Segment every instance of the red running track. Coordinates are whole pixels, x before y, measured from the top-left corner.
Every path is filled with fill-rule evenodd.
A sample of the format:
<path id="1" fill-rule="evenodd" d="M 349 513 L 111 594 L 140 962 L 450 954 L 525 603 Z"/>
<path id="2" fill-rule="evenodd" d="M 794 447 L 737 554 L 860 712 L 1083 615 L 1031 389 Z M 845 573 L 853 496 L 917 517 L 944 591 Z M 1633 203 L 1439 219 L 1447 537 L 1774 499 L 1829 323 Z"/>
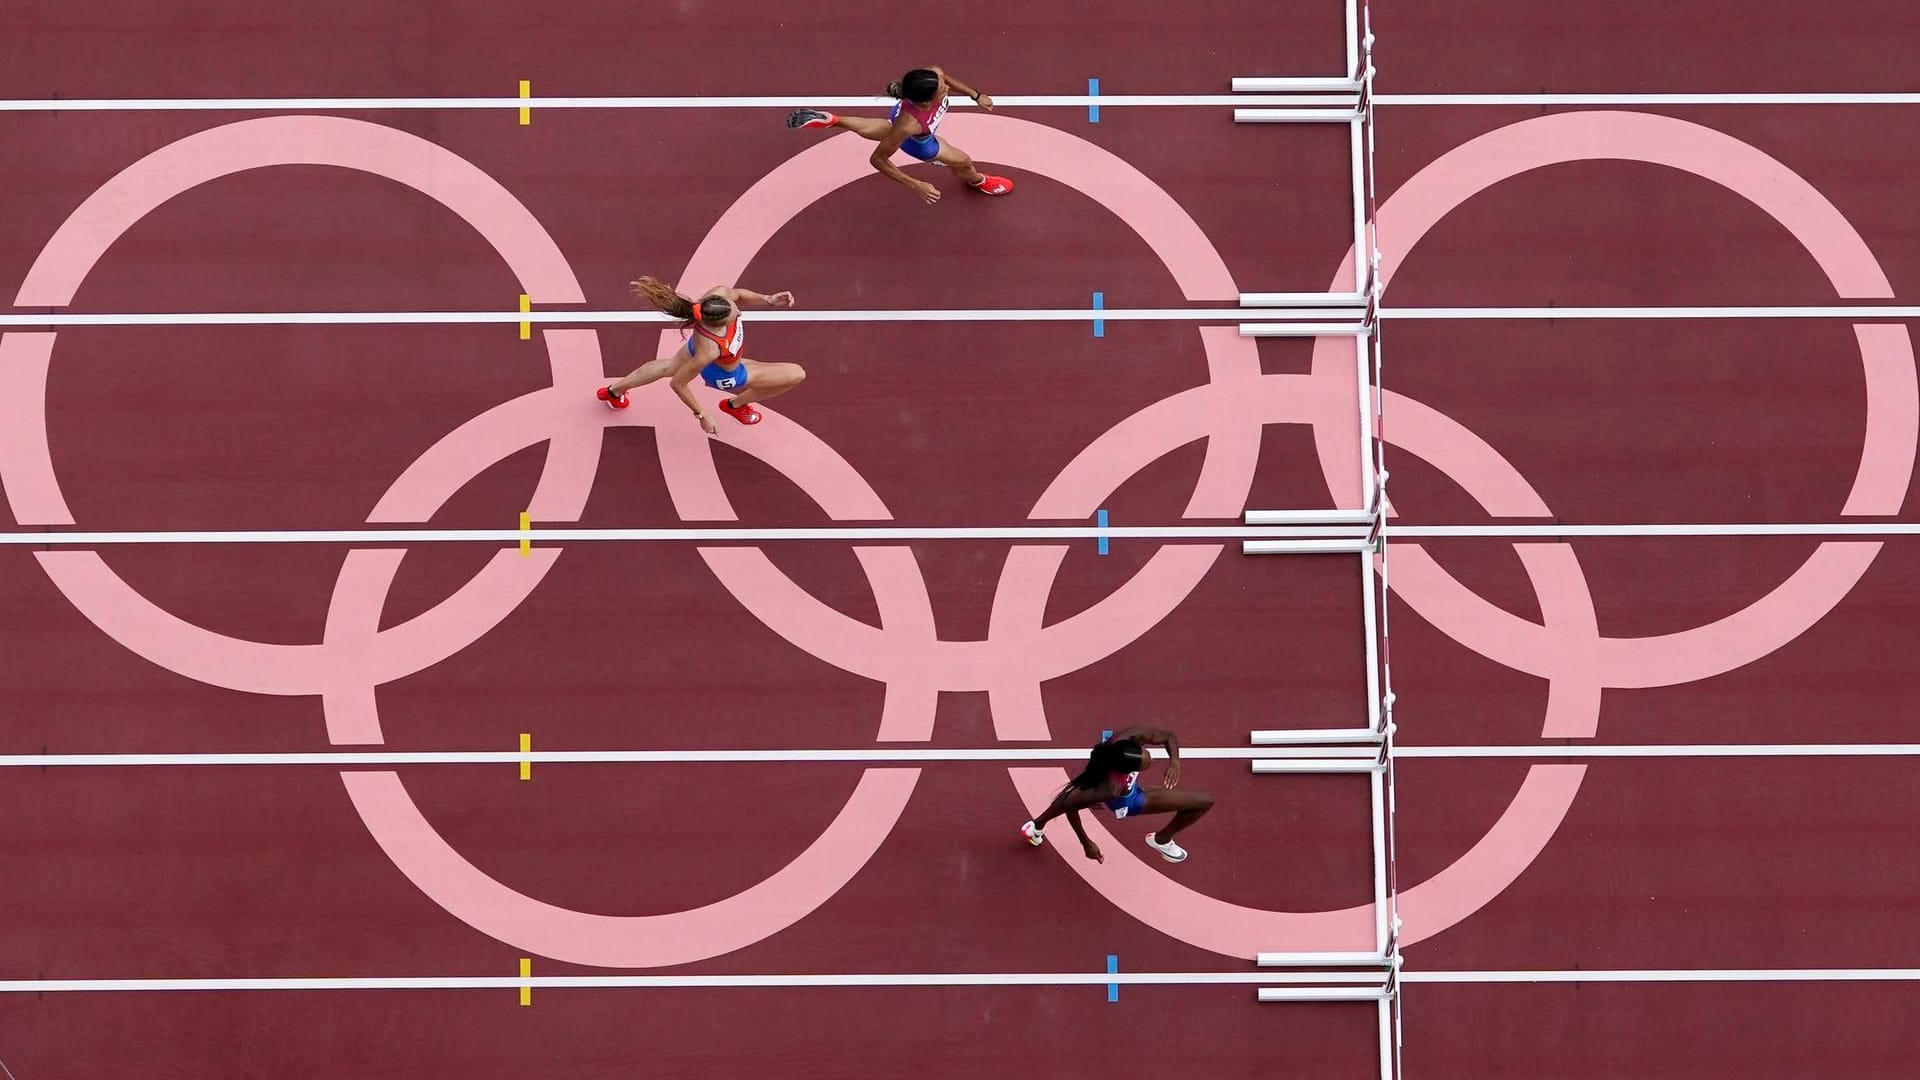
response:
<path id="1" fill-rule="evenodd" d="M 121 1075 L 626 1075 L 639 1060 L 671 1075 L 1040 1075 L 1068 1071 L 1122 1031 L 1133 1065 L 1210 1077 L 1373 1074 L 1372 1012 L 1334 1005 L 1259 1007 L 1247 987 L 1126 988 L 1111 1006 L 1099 988 L 542 992 L 523 1010 L 504 992 L 0 996 L 0 1056 L 20 1080 Z M 12 866 L 0 887 L 0 977 L 510 974 L 521 951 L 454 919 L 393 869 L 326 769 L 8 770 L 0 778 Z M 1413 969 L 1880 967 L 1915 955 L 1917 882 L 1900 846 L 1914 809 L 1910 767 L 1898 761 L 1651 760 L 1597 763 L 1540 858 L 1480 911 L 1409 949 Z M 486 327 L 117 328 L 63 333 L 47 391 L 56 469 L 77 523 L 99 529 L 352 527 L 419 453 L 473 416 L 546 382 L 542 350 Z M 1860 459 L 1866 380 L 1844 323 L 1748 321 L 1392 323 L 1388 386 L 1458 422 L 1503 455 L 1562 522 L 1837 520 Z M 0 96 L 504 95 L 523 77 L 541 93 L 867 93 L 901 66 L 843 28 L 884 22 L 893 10 L 778 13 L 770 25 L 586 4 L 558 21 L 493 4 L 401 14 L 374 4 L 283 16 L 212 3 L 156 24 L 135 5 L 30 10 Z M 789 647 L 682 546 L 576 545 L 498 631 L 377 695 L 389 747 L 506 750 L 531 726 L 543 748 L 872 746 L 882 689 Z M 844 455 L 903 525 L 1019 523 L 1078 449 L 1117 421 L 1207 376 L 1196 334 L 1168 325 L 957 325 L 756 327 L 756 354 L 808 363 L 814 379 L 780 407 Z M 1131 919 L 1052 859 L 1005 842 L 1022 809 L 999 765 L 933 764 L 875 858 L 812 916 L 754 946 L 672 972 L 1051 971 L 1241 971 L 1246 966 Z M 636 916 L 707 903 L 750 885 L 813 841 L 859 781 L 857 765 L 545 767 L 523 785 L 503 766 L 407 770 L 423 815 L 487 874 L 560 905 Z M 1522 175 L 1456 209 L 1395 264 L 1393 305 L 1819 304 L 1833 287 L 1765 214 L 1703 181 L 1648 166 L 1586 161 Z M 72 310 L 445 310 L 505 306 L 520 286 L 479 236 L 399 186 L 313 166 L 240 175 L 183 195 L 137 225 L 85 281 Z M 1713 987 L 1416 985 L 1406 995 L 1408 1076 L 1905 1075 L 1910 985 L 1783 984 Z M 1735 18 L 1717 1 L 1636 23 L 1618 12 L 1546 23 L 1531 4 L 1378 10 L 1384 92 L 1899 89 L 1905 7 L 1866 3 Z M 755 257 L 743 279 L 821 308 L 1044 307 L 1178 305 L 1171 275 L 1111 214 L 1049 179 L 1023 176 L 1015 199 L 920 207 L 871 178 L 811 206 Z M 434 140 L 495 176 L 550 230 L 596 308 L 620 307 L 635 272 L 675 273 L 739 192 L 807 142 L 761 112 L 542 111 L 527 129 L 503 115 L 393 112 L 368 119 Z M 1042 701 L 1058 746 L 1080 746 L 1130 716 L 1170 717 L 1192 745 L 1237 745 L 1251 726 L 1350 722 L 1362 665 L 1350 570 L 1224 556 L 1177 609 L 1122 652 L 1046 682 Z M 0 554 L 4 752 L 322 750 L 330 747 L 318 701 L 211 688 L 133 656 L 77 614 L 26 550 Z M 1893 540 L 1815 626 L 1764 657 L 1713 677 L 1601 695 L 1600 742 L 1908 741 L 1916 549 Z M 1232 128 L 1211 112 L 1030 110 L 1136 166 L 1191 214 L 1239 282 L 1277 290 L 1326 288 L 1349 239 L 1342 132 Z M 1109 6 L 1096 53 L 1083 17 L 924 15 L 939 61 L 997 93 L 1218 92 L 1235 73 L 1326 73 L 1339 64 L 1339 6 L 1303 3 L 1166 15 L 1154 5 Z M 1366 901 L 1365 786 L 1349 778 L 1258 778 L 1219 760 L 1187 769 L 1222 798 L 1176 880 L 1231 903 L 1317 911 Z M 1900 300 L 1917 294 L 1911 108 L 1659 110 L 1758 147 L 1816 186 L 1866 240 Z M 1810 555 L 1813 540 L 1580 540 L 1600 632 L 1621 638 L 1681 632 L 1751 604 Z M 167 611 L 216 632 L 286 645 L 320 640 L 341 553 L 329 547 L 111 550 L 107 562 Z M 11 287 L 74 205 L 134 158 L 235 115 L 8 114 L 7 146 L 34 171 L 0 226 L 0 285 Z M 1548 684 L 1485 658 L 1400 603 L 1393 638 L 1403 735 L 1411 745 L 1537 741 Z M 1424 883 L 1477 842 L 1521 784 L 1526 762 L 1408 760 L 1400 770 L 1402 882 Z M 1007 544 L 914 545 L 941 639 L 985 638 Z M 609 432 L 582 525 L 677 525 L 650 431 Z M 1448 151 L 1534 109 L 1383 109 L 1382 198 Z M 1511 544 L 1459 539 L 1424 545 L 1436 563 L 1515 616 L 1544 617 Z M 744 525 L 826 524 L 827 515 L 763 463 L 724 449 L 716 467 Z M 1327 505 L 1305 427 L 1268 425 L 1246 505 Z M 432 516 L 438 527 L 502 528 L 541 474 L 537 448 L 491 466 Z M 1104 502 L 1118 523 L 1179 521 L 1203 463 L 1193 443 L 1144 468 Z M 883 614 L 844 546 L 792 545 L 771 559 L 832 609 L 873 625 Z M 455 591 L 492 553 L 440 545 L 408 554 L 380 620 L 397 626 Z M 1489 515 L 1442 465 L 1402 452 L 1392 467 L 1405 523 L 1475 523 Z M 1045 603 L 1049 622 L 1088 609 L 1137 573 L 1151 552 L 1123 542 L 1108 559 L 1075 547 Z M 993 746 L 995 716 L 982 692 L 940 694 L 930 747 Z M 600 335 L 608 373 L 651 353 L 657 335 L 617 326 Z M 744 674 L 691 663 L 685 643 L 723 642 L 754 659 Z M 1268 373 L 1308 371 L 1308 345 L 1262 343 Z M 689 129 L 725 154 L 689 155 Z"/>

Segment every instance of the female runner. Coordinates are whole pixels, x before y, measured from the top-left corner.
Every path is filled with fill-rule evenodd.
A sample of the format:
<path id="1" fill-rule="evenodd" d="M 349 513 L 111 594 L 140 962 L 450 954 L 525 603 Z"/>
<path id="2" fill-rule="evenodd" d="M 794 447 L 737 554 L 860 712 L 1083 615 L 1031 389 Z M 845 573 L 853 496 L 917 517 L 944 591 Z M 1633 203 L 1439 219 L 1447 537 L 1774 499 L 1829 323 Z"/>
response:
<path id="1" fill-rule="evenodd" d="M 993 111 L 992 97 L 970 87 L 936 67 L 911 69 L 900 81 L 890 84 L 886 93 L 897 100 L 887 120 L 862 117 L 843 117 L 823 110 L 803 109 L 792 112 L 786 120 L 789 128 L 842 128 L 879 143 L 869 160 L 878 171 L 916 193 L 926 204 L 936 203 L 942 196 L 937 186 L 909 176 L 890 161 L 895 149 L 921 161 L 946 165 L 973 190 L 995 196 L 1008 194 L 1014 189 L 1010 179 L 980 173 L 967 153 L 937 137 L 937 130 L 946 113 L 949 89 L 973 98 L 984 110 Z"/>
<path id="2" fill-rule="evenodd" d="M 1173 838 L 1201 818 L 1215 804 L 1212 797 L 1204 792 L 1175 790 L 1180 774 L 1177 740 L 1173 732 L 1149 728 L 1133 728 L 1115 734 L 1094 747 L 1084 769 L 1068 783 L 1043 812 L 1020 828 L 1030 845 L 1044 844 L 1043 828 L 1050 819 L 1066 815 L 1088 858 L 1103 862 L 1105 858 L 1083 829 L 1078 811 L 1103 804 L 1118 818 L 1159 813 L 1174 813 L 1174 817 L 1157 832 L 1148 834 L 1145 842 L 1169 862 L 1182 862 L 1188 854 Z M 1161 790 L 1147 791 L 1138 778 L 1152 758 L 1148 745 L 1165 746 L 1168 759 Z"/>
<path id="3" fill-rule="evenodd" d="M 682 329 L 691 332 L 685 353 L 649 361 L 621 379 L 597 391 L 598 398 L 617 410 L 630 406 L 629 391 L 670 375 L 672 388 L 693 413 L 708 434 L 717 434 L 717 426 L 701 407 L 688 385 L 695 377 L 727 395 L 720 402 L 720 409 L 743 425 L 759 424 L 763 416 L 751 403 L 771 399 L 800 385 L 806 373 L 798 364 L 757 361 L 741 357 L 744 336 L 739 307 L 741 302 L 792 307 L 793 294 L 785 291 L 768 295 L 734 287 L 716 286 L 706 291 L 696 303 L 657 278 L 646 276 L 630 284 L 635 294 L 656 308 L 681 321 Z"/>

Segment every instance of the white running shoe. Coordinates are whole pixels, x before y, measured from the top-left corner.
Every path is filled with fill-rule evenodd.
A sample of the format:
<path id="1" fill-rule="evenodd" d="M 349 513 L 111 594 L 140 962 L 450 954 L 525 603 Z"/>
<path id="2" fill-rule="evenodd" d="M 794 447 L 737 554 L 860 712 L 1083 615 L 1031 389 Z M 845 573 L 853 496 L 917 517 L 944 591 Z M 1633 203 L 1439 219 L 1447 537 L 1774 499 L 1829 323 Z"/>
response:
<path id="1" fill-rule="evenodd" d="M 1163 844 L 1157 840 L 1155 833 L 1149 833 L 1145 838 L 1147 844 L 1158 852 L 1167 862 L 1178 863 L 1184 861 L 1189 854 L 1175 842 L 1171 840 Z"/>
<path id="2" fill-rule="evenodd" d="M 1030 845 L 1037 847 L 1044 843 L 1044 836 L 1042 830 L 1035 827 L 1034 822 L 1030 820 L 1021 826 L 1020 831 Z"/>

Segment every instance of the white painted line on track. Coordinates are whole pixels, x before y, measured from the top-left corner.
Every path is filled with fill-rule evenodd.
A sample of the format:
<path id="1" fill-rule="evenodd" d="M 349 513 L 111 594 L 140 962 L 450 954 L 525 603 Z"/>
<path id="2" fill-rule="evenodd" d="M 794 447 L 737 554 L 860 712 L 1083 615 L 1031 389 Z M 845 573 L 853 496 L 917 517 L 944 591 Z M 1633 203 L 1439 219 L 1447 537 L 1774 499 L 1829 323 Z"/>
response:
<path id="1" fill-rule="evenodd" d="M 722 528 L 694 527 L 611 529 L 536 527 L 528 529 L 405 529 L 182 531 L 64 531 L 0 532 L 0 546 L 84 546 L 134 544 L 457 543 L 496 543 L 517 545 L 522 539 L 544 544 L 592 542 L 779 542 L 984 541 L 1122 539 L 1165 540 L 1226 540 L 1348 538 L 1363 536 L 1366 527 L 1346 525 L 1314 526 L 1112 526 L 1072 526 L 942 527 L 858 526 L 771 528 Z"/>
<path id="2" fill-rule="evenodd" d="M 576 751 L 436 751 L 344 750 L 300 752 L 50 754 L 0 754 L 0 768 L 163 766 L 298 766 L 359 767 L 406 765 L 593 763 L 685 764 L 690 763 L 825 763 L 914 764 L 945 762 L 1083 762 L 1089 750 L 1077 747 L 1005 747 L 940 749 L 882 747 L 854 749 L 724 749 Z M 1237 760 L 1277 759 L 1334 756 L 1325 748 L 1186 747 L 1181 750 L 1182 758 Z"/>
<path id="3" fill-rule="evenodd" d="M 1920 104 L 1920 92 L 1835 92 L 1829 93 L 1767 92 L 1721 93 L 1376 93 L 1372 100 L 1379 106 L 1556 106 L 1809 105 Z"/>
<path id="4" fill-rule="evenodd" d="M 0 980 L 0 993 L 431 990 L 593 989 L 846 988 L 1180 985 L 1250 986 L 1277 982 L 1322 984 L 1330 986 L 1377 983 L 1381 975 L 1373 972 L 1260 972 L 1114 972 L 910 973 L 515 976 L 289 977 L 238 978 L 32 979 Z M 1920 982 L 1920 968 L 1859 968 L 1855 969 L 1653 969 L 1513 971 L 1403 970 L 1398 978 L 1405 983 L 1444 984 L 1823 982 Z"/>
<path id="5" fill-rule="evenodd" d="M 1080 972 L 659 975 L 344 977 L 75 979 L 0 980 L 0 993 L 93 992 L 410 990 L 618 988 L 625 989 L 1086 986 L 1125 985 L 1260 985 L 1281 981 L 1281 976 L 1271 970 L 1223 972 Z M 1377 973 L 1329 972 L 1310 974 L 1310 979 L 1331 984 L 1381 980 Z M 1303 977 L 1297 973 L 1289 973 L 1288 982 Z"/>
<path id="6" fill-rule="evenodd" d="M 1853 305 L 1795 306 L 1756 305 L 1746 306 L 1541 307 L 1473 307 L 1381 308 L 1379 318 L 1404 321 L 1456 320 L 1616 320 L 1783 319 L 1920 319 L 1920 307 L 1908 306 L 1859 304 Z"/>
<path id="7" fill-rule="evenodd" d="M 1861 969 L 1657 969 L 1504 971 L 1434 971 L 1402 970 L 1400 980 L 1409 983 L 1456 984 L 1519 983 L 1665 983 L 1891 981 L 1920 981 L 1920 968 L 1865 968 Z"/>
<path id="8" fill-rule="evenodd" d="M 443 325 L 529 324 L 547 326 L 618 324 L 673 324 L 671 317 L 651 310 L 552 310 L 514 311 L 103 312 L 99 313 L 45 312 L 0 314 L 0 328 L 58 330 L 63 328 L 150 326 Z M 758 322 L 822 324 L 890 322 L 915 323 L 1175 322 L 1291 325 L 1302 322 L 1340 323 L 1332 332 L 1355 332 L 1344 324 L 1363 313 L 1359 306 L 1339 306 L 1331 293 L 1328 307 L 1317 308 L 1115 308 L 1001 309 L 755 310 Z M 1381 308 L 1379 318 L 1400 321 L 1840 319 L 1845 320 L 1920 320 L 1920 306 L 1858 304 L 1813 306 L 1627 307 L 1475 307 Z"/>
<path id="9" fill-rule="evenodd" d="M 547 545 L 594 542 L 776 543 L 793 542 L 1071 541 L 1089 539 L 1215 541 L 1346 539 L 1364 535 L 1366 525 L 1220 525 L 918 527 L 908 526 L 732 527 L 679 527 L 612 529 L 549 527 L 485 529 L 370 528 L 293 530 L 138 530 L 104 531 L 60 530 L 0 531 L 0 547 L 81 547 L 144 544 L 373 544 L 468 543 L 516 545 L 523 539 Z M 1578 524 L 1391 525 L 1388 541 L 1474 539 L 1559 541 L 1575 538 L 1820 537 L 1882 538 L 1920 535 L 1920 522 L 1838 522 L 1830 523 Z"/>
<path id="10" fill-rule="evenodd" d="M 689 749 L 440 751 L 371 749 L 281 752 L 0 754 L 1 768 L 304 766 L 339 768 L 435 765 L 568 764 L 853 763 L 875 765 L 915 765 L 937 763 L 1081 762 L 1088 750 L 1073 746 L 1012 747 L 938 749 L 895 747 L 847 749 Z M 1394 759 L 1530 759 L 1920 757 L 1920 743 L 1864 743 L 1860 744 L 1724 744 L 1395 746 Z M 1186 759 L 1271 761 L 1374 757 L 1373 747 L 1301 746 L 1279 747 L 1186 747 L 1181 752 Z"/>
<path id="11" fill-rule="evenodd" d="M 791 109 L 808 107 L 843 110 L 891 108 L 892 99 L 860 95 L 684 96 L 413 97 L 0 99 L 0 112 L 236 111 L 241 112 L 335 112 L 411 110 L 496 110 L 517 112 L 520 108 L 600 110 Z M 1481 93 L 1375 93 L 1376 106 L 1631 106 L 1746 105 L 1920 105 L 1920 92 Z M 1327 93 L 1237 93 L 1221 94 L 1007 95 L 994 97 L 997 108 L 1180 107 L 1347 105 L 1356 100 L 1353 92 Z M 963 99 L 952 103 L 953 108 L 973 108 L 975 103 Z"/>
<path id="12" fill-rule="evenodd" d="M 656 311 L 618 310 L 594 311 L 549 309 L 526 312 L 510 311 L 215 312 L 42 313 L 0 315 L 0 327 L 55 328 L 103 326 L 432 325 L 532 324 L 537 325 L 627 324 L 676 325 L 671 317 Z M 1252 319 L 1349 320 L 1361 314 L 1361 308 L 1333 306 L 1325 309 L 1169 308 L 1003 309 L 753 310 L 756 323 L 982 322 L 1115 322 L 1134 321 L 1243 323 Z"/>
<path id="13" fill-rule="evenodd" d="M 1550 746 L 1546 745 L 1427 746 L 1395 745 L 1394 759 L 1456 759 L 1479 758 L 1564 759 L 1627 758 L 1687 758 L 1818 757 L 1899 757 L 1920 756 L 1920 744 L 1890 743 L 1855 744 L 1674 744 Z"/>
<path id="14" fill-rule="evenodd" d="M 1557 539 L 1571 538 L 1799 536 L 1884 537 L 1920 534 L 1920 522 L 1811 522 L 1803 523 L 1503 524 L 1467 525 L 1389 525 L 1389 540 L 1474 538 Z"/>
<path id="15" fill-rule="evenodd" d="M 829 95 L 805 96 L 779 95 L 775 96 L 596 96 L 514 97 L 415 97 L 28 99 L 0 99 L 0 112 L 234 111 L 249 112 L 316 112 L 411 110 L 496 110 L 516 112 L 521 108 L 603 110 L 768 109 L 891 109 L 895 99 L 869 96 Z M 1355 104 L 1357 92 L 1318 93 L 994 95 L 996 109 L 1031 107 L 1188 107 L 1322 105 L 1334 106 Z M 978 107 L 971 99 L 959 98 L 949 104 L 954 110 Z"/>

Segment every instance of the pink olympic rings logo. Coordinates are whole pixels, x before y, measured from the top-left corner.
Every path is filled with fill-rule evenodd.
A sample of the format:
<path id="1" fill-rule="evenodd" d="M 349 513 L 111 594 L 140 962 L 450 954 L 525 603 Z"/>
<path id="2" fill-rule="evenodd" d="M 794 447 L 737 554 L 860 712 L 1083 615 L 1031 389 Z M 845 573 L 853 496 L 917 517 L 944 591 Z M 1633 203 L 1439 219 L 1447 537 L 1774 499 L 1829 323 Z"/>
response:
<path id="1" fill-rule="evenodd" d="M 841 614 L 802 590 L 757 548 L 701 548 L 701 555 L 779 636 L 822 661 L 885 684 L 878 740 L 928 740 L 940 691 L 987 691 L 1001 740 L 1049 739 L 1039 686 L 1129 646 L 1186 598 L 1225 548 L 1163 546 L 1133 579 L 1085 612 L 1045 626 L 1044 606 L 1067 547 L 1013 546 L 997 585 L 986 640 L 941 640 L 914 553 L 906 547 L 856 547 L 881 614 L 878 628 Z M 436 608 L 383 631 L 378 619 L 405 550 L 348 551 L 318 644 L 284 645 L 238 640 L 183 622 L 134 591 L 92 550 L 35 553 L 48 577 L 83 614 L 121 645 L 174 673 L 237 691 L 322 697 L 330 739 L 338 745 L 382 742 L 375 690 L 457 653 L 504 620 L 556 563 L 558 548 L 503 552 Z M 568 962 L 619 967 L 663 966 L 705 959 L 758 942 L 811 913 L 862 868 L 897 823 L 920 773 L 916 768 L 868 768 L 829 828 L 788 865 L 740 894 L 699 908 L 656 916 L 601 916 L 544 904 L 486 876 L 433 830 L 394 772 L 342 772 L 349 796 L 376 841 L 413 884 L 462 921 L 518 948 Z M 1395 545 L 1394 593 L 1447 635 L 1490 659 L 1550 681 L 1543 737 L 1592 737 L 1603 688 L 1657 686 L 1709 677 L 1753 661 L 1792 640 L 1840 602 L 1877 554 L 1879 543 L 1826 542 L 1787 580 L 1744 610 L 1680 634 L 1634 639 L 1601 637 L 1586 581 L 1568 544 L 1515 545 L 1542 602 L 1540 625 L 1509 615 L 1458 584 L 1419 545 Z M 394 129 L 340 117 L 279 117 L 230 123 L 165 145 L 108 181 L 67 219 L 32 266 L 15 300 L 18 306 L 63 306 L 114 240 L 163 202 L 205 181 L 276 164 L 325 164 L 390 178 L 434 198 L 482 233 L 538 304 L 583 302 L 578 282 L 546 230 L 493 178 L 443 147 Z M 1868 247 L 1826 198 L 1780 162 L 1729 136 L 1681 120 L 1639 113 L 1589 112 L 1541 116 L 1484 134 L 1426 166 L 1380 209 L 1379 232 L 1389 267 L 1450 209 L 1507 177 L 1564 161 L 1615 159 L 1658 164 L 1700 175 L 1750 200 L 1788 228 L 1847 299 L 1892 296 Z M 1201 329 L 1210 380 L 1150 405 L 1092 441 L 1037 497 L 1033 518 L 1085 518 L 1132 473 L 1178 446 L 1204 438 L 1206 456 L 1186 516 L 1223 519 L 1243 511 L 1264 423 L 1309 423 L 1329 487 L 1342 501 L 1358 468 L 1351 342 L 1321 339 L 1309 375 L 1262 375 L 1253 344 L 1229 328 Z M 477 473 L 514 452 L 546 441 L 549 452 L 528 509 L 541 522 L 577 521 L 592 483 L 605 425 L 651 425 L 671 499 L 682 520 L 735 520 L 708 443 L 664 393 L 643 393 L 621 414 L 584 407 L 604 373 L 594 330 L 544 330 L 553 383 L 487 411 L 445 436 L 404 471 L 368 516 L 371 522 L 422 522 Z M 1135 167 L 1080 138 L 1030 122 L 972 113 L 946 121 L 982 159 L 1054 178 L 1108 207 L 1148 242 L 1190 301 L 1232 299 L 1239 290 L 1217 252 L 1184 210 Z M 1067 864 L 1112 903 L 1169 936 L 1221 954 L 1373 947 L 1373 907 L 1302 913 L 1246 908 L 1199 894 L 1132 857 L 1097 864 L 1068 856 Z M 1402 893 L 1403 941 L 1417 941 L 1467 918 L 1517 878 L 1545 846 L 1578 793 L 1584 765 L 1534 765 L 1501 820 L 1455 864 Z M 719 219 L 679 279 L 683 282 L 733 281 L 774 232 L 822 196 L 870 173 L 863 144 L 847 134 L 815 144 L 759 180 Z M 1905 499 L 1920 423 L 1912 344 L 1903 326 L 1856 325 L 1869 390 L 1862 458 L 1844 513 L 1894 514 Z M 54 332 L 0 334 L 0 478 L 19 524 L 72 524 L 47 445 L 45 398 Z M 1393 443 L 1447 472 L 1495 516 L 1548 516 L 1547 506 L 1499 453 L 1440 413 L 1389 392 Z M 884 501 L 831 446 L 769 409 L 766 424 L 722 437 L 789 476 L 834 519 L 888 520 Z M 1013 768 L 1008 775 L 1031 810 L 1064 779 L 1059 768 Z M 1332 287 L 1352 275 L 1351 250 Z"/>

